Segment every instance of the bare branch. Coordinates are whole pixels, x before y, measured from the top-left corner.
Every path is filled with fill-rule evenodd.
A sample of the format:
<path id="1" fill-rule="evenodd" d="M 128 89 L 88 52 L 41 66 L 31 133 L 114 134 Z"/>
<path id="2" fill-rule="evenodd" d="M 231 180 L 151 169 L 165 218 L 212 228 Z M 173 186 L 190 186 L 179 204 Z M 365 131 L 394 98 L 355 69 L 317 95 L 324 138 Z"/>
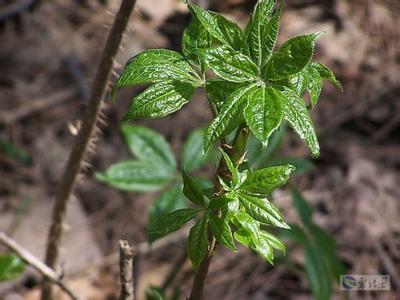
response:
<path id="1" fill-rule="evenodd" d="M 88 105 L 82 120 L 82 125 L 76 138 L 59 186 L 56 194 L 55 205 L 53 209 L 51 226 L 48 234 L 46 256 L 46 264 L 50 267 L 54 269 L 58 260 L 59 252 L 59 247 L 63 231 L 63 226 L 67 212 L 67 206 L 83 162 L 98 122 L 102 101 L 106 92 L 108 81 L 112 70 L 114 59 L 120 46 L 123 34 L 125 30 L 136 1 L 134 0 L 123 0 L 120 7 L 108 36 L 95 76 Z M 42 289 L 41 300 L 53 300 L 51 283 L 45 282 Z"/>
<path id="2" fill-rule="evenodd" d="M 120 273 L 121 287 L 120 300 L 134 300 L 134 287 L 133 266 L 133 258 L 135 254 L 135 250 L 129 245 L 128 241 L 124 240 L 119 240 L 120 258 Z"/>
<path id="3" fill-rule="evenodd" d="M 55 283 L 74 300 L 79 299 L 71 289 L 61 280 L 59 275 L 52 269 L 50 268 L 35 256 L 14 240 L 10 237 L 5 234 L 4 232 L 0 231 L 0 242 L 8 248 L 15 253 L 26 263 L 35 269 L 40 273 L 46 278 L 51 281 Z"/>

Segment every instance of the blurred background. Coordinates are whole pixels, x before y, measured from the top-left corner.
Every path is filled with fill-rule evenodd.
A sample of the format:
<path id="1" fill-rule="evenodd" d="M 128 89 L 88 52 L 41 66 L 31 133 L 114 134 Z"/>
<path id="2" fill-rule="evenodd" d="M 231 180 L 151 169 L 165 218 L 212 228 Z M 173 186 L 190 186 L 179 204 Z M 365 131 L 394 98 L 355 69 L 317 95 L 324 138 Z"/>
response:
<path id="1" fill-rule="evenodd" d="M 282 141 L 274 160 L 295 161 L 300 171 L 292 181 L 313 210 L 313 221 L 330 239 L 319 244 L 321 255 L 332 249 L 332 266 L 342 266 L 345 274 L 386 274 L 391 276 L 391 292 L 340 292 L 338 283 L 330 279 L 333 299 L 400 299 L 400 84 L 400 2 L 396 0 L 285 0 L 280 33 L 280 42 L 294 35 L 324 30 L 328 33 L 319 41 L 314 58 L 331 67 L 345 88 L 343 93 L 326 81 L 318 107 L 312 112 L 320 138 L 321 156 L 315 160 L 309 160 L 309 150 L 290 130 Z M 0 0 L 0 228 L 37 256 L 43 258 L 55 189 L 72 145 L 89 93 L 92 80 L 108 29 L 119 6 L 119 1 L 78 0 L 74 1 Z M 63 242 L 60 265 L 69 284 L 82 295 L 91 299 L 118 299 L 118 239 L 125 238 L 142 251 L 135 259 L 137 299 L 145 299 L 145 292 L 150 286 L 163 287 L 168 295 L 175 294 L 183 300 L 191 287 L 192 275 L 190 263 L 184 259 L 186 233 L 176 235 L 153 249 L 146 247 L 146 231 L 149 209 L 157 194 L 125 193 L 99 183 L 93 175 L 119 160 L 131 158 L 119 129 L 120 118 L 139 89 L 127 89 L 119 93 L 118 106 L 108 96 L 96 152 L 92 154 L 91 166 L 80 180 L 68 214 L 68 226 Z M 295 238 L 286 237 L 288 245 L 287 255 L 278 259 L 273 267 L 251 251 L 243 248 L 235 255 L 219 247 L 210 270 L 205 292 L 205 299 L 312 299 L 317 296 L 319 280 L 313 282 L 310 273 L 317 268 L 304 259 L 304 246 L 296 242 Z M 138 0 L 117 59 L 115 79 L 128 58 L 147 48 L 167 48 L 180 51 L 180 37 L 191 18 L 185 5 L 177 0 Z M 162 120 L 137 122 L 158 131 L 170 142 L 175 153 L 179 153 L 185 140 L 193 129 L 205 127 L 212 118 L 204 93 L 199 91 L 191 102 L 180 111 Z M 0 282 L 0 299 L 38 299 L 41 277 L 29 268 L 14 281 Z M 217 11 L 244 26 L 255 3 L 247 0 L 198 0 L 202 7 Z M 274 193 L 274 200 L 290 223 L 302 225 L 290 192 L 284 189 Z M 206 177 L 212 169 L 206 165 L 198 173 Z M 260 165 L 266 165 L 266 158 L 257 153 Z M 68 299 L 60 291 L 56 299 Z M 321 281 L 328 275 L 316 272 Z M 332 238 L 337 248 L 331 247 Z"/>

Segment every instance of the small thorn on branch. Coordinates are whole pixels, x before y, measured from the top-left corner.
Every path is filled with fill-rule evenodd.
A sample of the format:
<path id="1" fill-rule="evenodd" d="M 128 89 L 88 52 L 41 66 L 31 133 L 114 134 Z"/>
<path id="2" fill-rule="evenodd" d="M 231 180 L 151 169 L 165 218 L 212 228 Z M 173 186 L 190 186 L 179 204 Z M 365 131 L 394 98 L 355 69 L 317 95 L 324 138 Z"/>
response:
<path id="1" fill-rule="evenodd" d="M 128 241 L 124 240 L 119 240 L 120 256 L 120 273 L 121 287 L 120 300 L 134 300 L 134 287 L 133 266 L 133 258 L 136 252 L 134 248 L 129 245 Z"/>

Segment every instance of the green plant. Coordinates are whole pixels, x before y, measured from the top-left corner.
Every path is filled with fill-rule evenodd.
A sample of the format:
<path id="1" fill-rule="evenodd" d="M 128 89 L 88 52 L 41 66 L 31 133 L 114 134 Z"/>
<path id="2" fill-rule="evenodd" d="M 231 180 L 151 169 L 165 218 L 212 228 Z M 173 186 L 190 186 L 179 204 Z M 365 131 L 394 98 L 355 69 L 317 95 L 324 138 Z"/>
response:
<path id="1" fill-rule="evenodd" d="M 293 204 L 301 220 L 301 224 L 290 224 L 291 229 L 282 231 L 283 237 L 304 247 L 304 268 L 314 297 L 318 300 L 325 300 L 330 299 L 332 288 L 332 282 L 339 280 L 341 274 L 345 274 L 345 268 L 342 262 L 336 253 L 336 243 L 333 237 L 326 231 L 317 224 L 313 222 L 312 218 L 313 210 L 297 189 L 292 189 L 292 196 Z"/>
<path id="2" fill-rule="evenodd" d="M 182 186 L 183 180 L 181 174 L 182 170 L 178 169 L 178 161 L 174 156 L 172 151 L 169 145 L 163 136 L 148 128 L 139 125 L 123 124 L 121 128 L 122 133 L 129 150 L 137 159 L 131 160 L 121 161 L 111 166 L 104 172 L 100 172 L 96 173 L 96 178 L 100 181 L 122 190 L 132 192 L 146 192 L 163 191 L 159 197 L 154 201 L 149 211 L 149 222 L 151 228 L 160 217 L 172 211 L 183 208 L 187 208 L 188 204 L 182 190 Z M 197 129 L 190 134 L 184 144 L 179 162 L 183 169 L 192 172 L 198 170 L 207 160 L 203 158 L 201 149 L 202 145 L 203 129 Z M 197 185 L 205 189 L 212 188 L 213 183 L 204 178 L 196 176 L 195 179 Z M 149 235 L 151 241 L 157 239 L 157 236 Z"/>
<path id="3" fill-rule="evenodd" d="M 285 252 L 285 245 L 269 232 L 261 228 L 262 224 L 283 228 L 289 228 L 278 210 L 269 200 L 272 192 L 286 183 L 295 167 L 288 164 L 253 170 L 245 161 L 247 142 L 250 132 L 266 147 L 272 134 L 286 121 L 309 146 L 313 157 L 319 156 L 318 139 L 309 112 L 317 103 L 322 87 L 323 79 L 327 79 L 341 87 L 333 74 L 326 66 L 311 61 L 316 41 L 322 36 L 321 32 L 291 38 L 275 50 L 279 27 L 281 10 L 276 8 L 274 0 L 260 0 L 256 5 L 253 13 L 244 31 L 236 24 L 216 13 L 204 10 L 191 3 L 187 4 L 194 18 L 188 28 L 184 31 L 182 41 L 182 53 L 164 49 L 149 49 L 135 56 L 128 61 L 122 74 L 114 86 L 112 95 L 120 88 L 136 85 L 151 84 L 146 90 L 134 98 L 131 107 L 124 117 L 124 121 L 140 118 L 161 118 L 176 111 L 189 102 L 197 88 L 205 88 L 210 105 L 215 117 L 204 132 L 203 145 L 203 155 L 207 154 L 215 143 L 220 142 L 221 157 L 218 167 L 213 190 L 203 188 L 183 170 L 183 193 L 193 203 L 193 207 L 174 210 L 157 218 L 149 227 L 149 238 L 151 242 L 176 230 L 192 219 L 196 220 L 190 231 L 188 241 L 188 253 L 196 273 L 190 299 L 197 299 L 201 297 L 210 262 L 217 243 L 237 252 L 235 240 L 258 253 L 269 262 L 273 263 L 275 249 Z M 176 167 L 170 156 L 163 158 L 163 163 L 172 169 Z M 127 177 L 137 177 L 137 172 L 131 172 L 127 169 L 120 173 Z M 311 99 L 308 108 L 302 98 L 306 90 Z M 132 147 L 140 147 L 141 141 L 139 137 L 131 142 Z M 141 150 L 134 153 L 139 157 L 148 158 Z M 168 182 L 167 174 L 163 173 L 162 179 Z M 131 167 L 136 168 L 140 163 L 132 163 Z"/>
<path id="4" fill-rule="evenodd" d="M 4 281 L 13 280 L 20 276 L 25 270 L 25 263 L 17 256 L 10 254 L 0 254 L 0 281 Z"/>

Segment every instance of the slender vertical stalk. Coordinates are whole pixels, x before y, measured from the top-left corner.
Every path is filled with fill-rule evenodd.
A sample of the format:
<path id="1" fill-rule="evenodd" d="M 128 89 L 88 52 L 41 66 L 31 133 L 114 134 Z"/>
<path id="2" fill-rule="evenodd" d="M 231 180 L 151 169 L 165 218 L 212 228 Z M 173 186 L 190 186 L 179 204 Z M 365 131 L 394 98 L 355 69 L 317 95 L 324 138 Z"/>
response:
<path id="1" fill-rule="evenodd" d="M 119 240 L 120 256 L 120 275 L 121 285 L 120 300 L 134 300 L 134 286 L 133 265 L 133 258 L 135 254 L 135 250 L 129 245 L 128 241 L 124 240 Z"/>
<path id="2" fill-rule="evenodd" d="M 72 151 L 70 155 L 59 186 L 56 195 L 51 224 L 48 236 L 46 256 L 45 262 L 50 268 L 54 269 L 58 260 L 60 243 L 63 231 L 63 225 L 65 221 L 67 210 L 67 206 L 83 161 L 98 121 L 101 105 L 107 88 L 107 84 L 112 70 L 114 59 L 119 49 L 123 34 L 125 30 L 136 1 L 134 0 L 123 0 L 120 7 L 108 36 L 96 73 L 91 92 L 89 102 L 82 120 L 82 126 L 76 138 Z M 42 290 L 41 300 L 52 300 L 52 287 L 50 281 L 45 281 Z"/>
<path id="3" fill-rule="evenodd" d="M 193 284 L 189 300 L 198 300 L 202 299 L 205 281 L 208 274 L 209 267 L 213 256 L 215 252 L 216 245 L 216 241 L 209 227 L 209 232 L 210 248 L 206 256 L 201 263 L 194 277 Z M 240 160 L 244 154 L 246 147 L 248 137 L 249 133 L 247 127 L 239 127 L 236 136 L 233 141 L 232 146 L 230 150 L 230 157 L 236 164 L 240 164 Z M 222 157 L 220 160 L 214 185 L 214 192 L 221 196 L 224 192 L 224 191 L 220 184 L 218 177 L 225 178 L 230 175 L 224 160 Z"/>

